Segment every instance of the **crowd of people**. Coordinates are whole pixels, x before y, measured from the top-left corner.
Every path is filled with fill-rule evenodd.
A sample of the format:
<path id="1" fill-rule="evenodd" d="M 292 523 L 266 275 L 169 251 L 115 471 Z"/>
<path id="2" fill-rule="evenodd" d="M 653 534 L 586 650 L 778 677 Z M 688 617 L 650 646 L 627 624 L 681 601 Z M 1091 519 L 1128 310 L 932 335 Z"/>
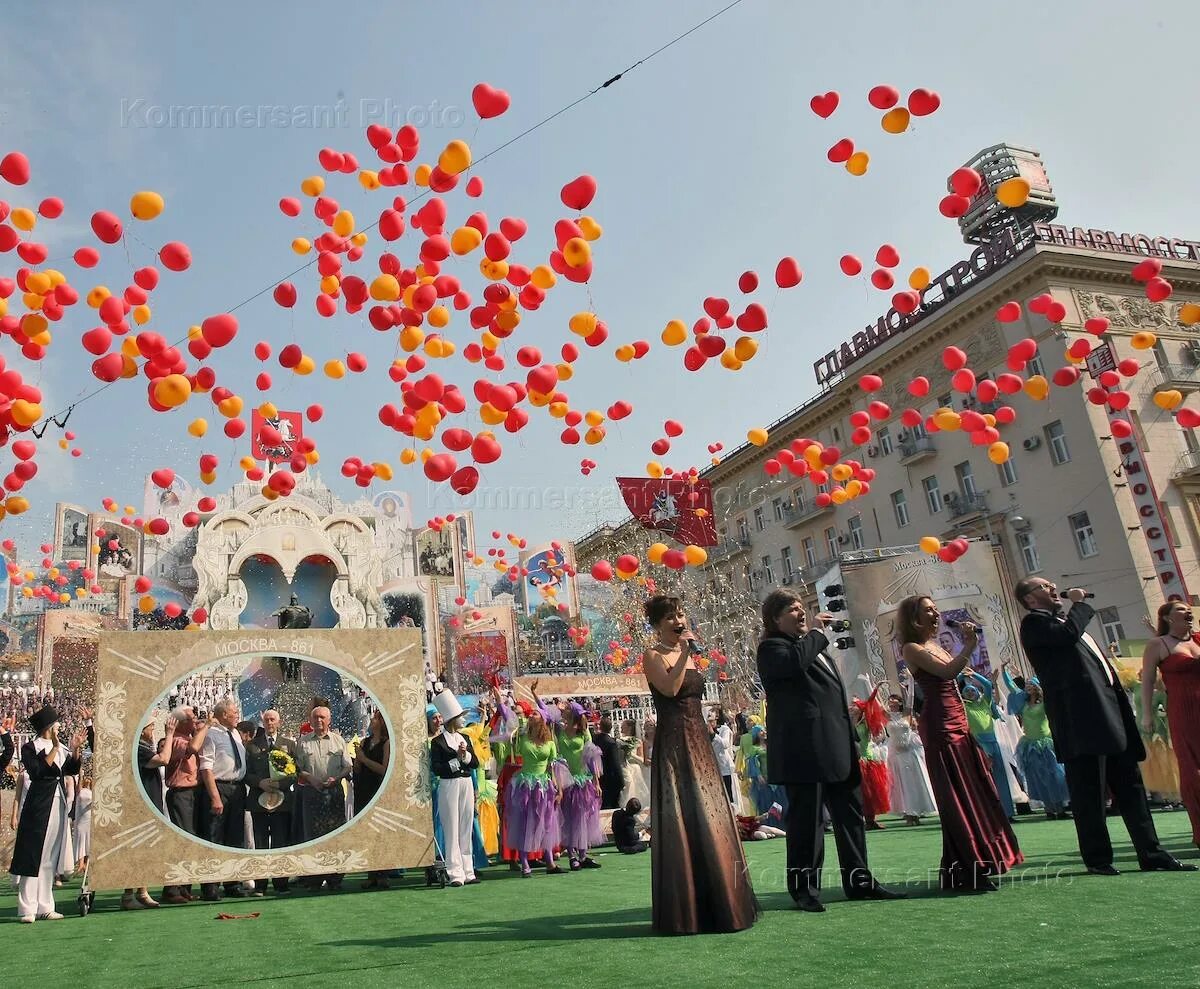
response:
<path id="1" fill-rule="evenodd" d="M 705 709 L 707 679 L 697 667 L 682 601 L 659 595 L 645 605 L 654 640 L 642 658 L 655 717 L 615 724 L 603 699 L 542 699 L 534 682 L 529 701 L 496 687 L 472 709 L 434 682 L 427 711 L 427 783 L 438 862 L 451 889 L 479 883 L 487 866 L 505 863 L 524 878 L 601 868 L 593 850 L 611 839 L 621 853 L 651 852 L 654 927 L 674 933 L 741 930 L 754 923 L 760 909 L 748 879 L 741 842 L 779 837 L 787 841 L 787 888 L 800 910 L 823 912 L 820 894 L 826 832 L 833 832 L 845 891 L 849 900 L 904 898 L 877 881 L 868 863 L 865 834 L 890 813 L 913 825 L 936 814 L 944 838 L 938 884 L 951 892 L 987 893 L 1024 858 L 1013 825 L 1017 814 L 1041 808 L 1048 819 L 1073 818 L 1084 867 L 1093 875 L 1117 875 L 1106 819 L 1109 804 L 1122 815 L 1143 871 L 1191 871 L 1160 846 L 1146 790 L 1178 791 L 1200 846 L 1200 643 L 1189 607 L 1175 601 L 1160 608 L 1139 676 L 1118 668 L 1085 630 L 1094 614 L 1081 589 L 1071 589 L 1065 613 L 1053 582 L 1031 577 L 1014 588 L 1025 613 L 1020 640 L 1035 676 L 1015 676 L 1006 664 L 987 675 L 971 668 L 981 630 L 969 621 L 958 623 L 956 640 L 947 641 L 937 603 L 925 596 L 907 597 L 897 609 L 902 685 L 846 683 L 827 650 L 828 613 L 809 618 L 800 595 L 783 587 L 766 596 L 757 659 L 766 712 Z M 178 686 L 161 739 L 153 721 L 143 727 L 136 761 L 147 799 L 179 829 L 220 845 L 245 849 L 281 849 L 329 835 L 367 807 L 382 785 L 392 754 L 387 722 L 357 687 L 338 699 L 313 696 L 302 724 L 285 726 L 276 709 L 246 721 L 226 682 L 211 678 Z M 14 861 L 20 920 L 57 919 L 52 889 L 85 865 L 90 849 L 90 712 L 80 707 L 62 720 L 48 688 L 7 709 L 0 735 L 0 780 L 18 767 Z M 124 909 L 289 892 L 293 881 L 312 890 L 342 888 L 344 876 L 332 874 L 165 888 L 157 902 L 145 887 L 124 891 Z M 397 871 L 369 872 L 365 888 L 388 888 Z"/>

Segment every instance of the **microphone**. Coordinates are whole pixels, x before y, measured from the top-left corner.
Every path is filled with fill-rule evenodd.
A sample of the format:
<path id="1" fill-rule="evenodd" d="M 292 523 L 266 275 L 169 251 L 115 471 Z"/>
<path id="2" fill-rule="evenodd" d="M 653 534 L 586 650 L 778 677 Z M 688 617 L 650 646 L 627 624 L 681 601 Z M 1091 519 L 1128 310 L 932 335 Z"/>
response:
<path id="1" fill-rule="evenodd" d="M 704 650 L 694 638 L 689 637 L 687 640 L 689 652 L 694 656 L 701 656 L 704 654 Z"/>
<path id="2" fill-rule="evenodd" d="M 961 629 L 962 623 L 955 619 L 946 619 L 944 623 L 947 628 L 954 629 Z"/>
<path id="3" fill-rule="evenodd" d="M 1083 596 L 1087 599 L 1092 599 L 1096 596 L 1092 593 L 1088 592 Z M 1069 594 L 1065 592 L 1060 593 L 1060 598 L 1065 599 L 1069 599 Z"/>

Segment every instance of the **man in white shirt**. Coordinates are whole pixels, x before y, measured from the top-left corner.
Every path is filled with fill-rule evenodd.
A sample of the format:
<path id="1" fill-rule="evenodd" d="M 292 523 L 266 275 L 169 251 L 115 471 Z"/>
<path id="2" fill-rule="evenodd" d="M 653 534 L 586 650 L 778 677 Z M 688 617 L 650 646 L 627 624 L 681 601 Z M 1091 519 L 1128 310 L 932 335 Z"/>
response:
<path id="1" fill-rule="evenodd" d="M 311 711 L 310 720 L 313 730 L 298 741 L 296 760 L 298 775 L 297 793 L 302 803 L 302 815 L 305 840 L 312 840 L 330 833 L 347 822 L 343 780 L 350 776 L 352 764 L 347 744 L 340 734 L 330 730 L 331 712 L 327 706 L 317 706 Z M 342 880 L 340 873 L 311 878 L 308 884 L 319 886 L 323 880 L 330 889 L 340 888 Z"/>
<path id="2" fill-rule="evenodd" d="M 240 719 L 239 705 L 235 698 L 228 696 L 215 703 L 208 733 L 200 752 L 198 764 L 201 790 L 207 797 L 207 838 L 214 843 L 242 849 L 245 841 L 245 791 L 246 751 L 236 727 Z M 215 902 L 221 898 L 215 882 L 202 885 L 202 899 Z M 237 882 L 225 883 L 225 895 L 236 897 L 245 896 Z"/>

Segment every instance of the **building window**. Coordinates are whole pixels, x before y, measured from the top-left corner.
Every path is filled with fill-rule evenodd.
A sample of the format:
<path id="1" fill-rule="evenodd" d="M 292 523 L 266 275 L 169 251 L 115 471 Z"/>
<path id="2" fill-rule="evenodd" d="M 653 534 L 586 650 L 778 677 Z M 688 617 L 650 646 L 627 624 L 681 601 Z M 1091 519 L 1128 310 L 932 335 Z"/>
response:
<path id="1" fill-rule="evenodd" d="M 748 543 L 750 540 L 748 525 L 745 516 L 742 516 L 737 519 L 738 539 L 744 543 Z"/>
<path id="2" fill-rule="evenodd" d="M 766 524 L 763 509 L 760 507 L 754 509 L 753 516 L 756 531 L 764 531 Z"/>
<path id="3" fill-rule="evenodd" d="M 958 488 L 965 499 L 973 499 L 978 495 L 971 463 L 967 461 L 956 464 L 954 469 Z"/>
<path id="4" fill-rule="evenodd" d="M 839 555 L 838 548 L 838 544 L 837 531 L 835 527 L 830 527 L 825 530 L 825 536 L 827 544 L 827 548 L 830 559 L 834 559 Z"/>
<path id="5" fill-rule="evenodd" d="M 1174 511 L 1172 506 L 1162 503 L 1162 521 L 1174 548 L 1182 548 L 1182 543 L 1179 536 Z"/>
<path id="6" fill-rule="evenodd" d="M 893 442 L 890 433 L 889 427 L 885 426 L 877 430 L 877 442 L 881 456 L 889 456 L 893 451 Z"/>
<path id="7" fill-rule="evenodd" d="M 938 408 L 948 408 L 953 409 L 954 405 L 953 397 L 953 393 L 946 393 L 938 397 Z"/>
<path id="8" fill-rule="evenodd" d="M 790 546 L 784 546 L 781 551 L 781 561 L 784 579 L 790 582 L 794 574 L 794 568 Z"/>
<path id="9" fill-rule="evenodd" d="M 768 586 L 774 584 L 774 576 L 770 556 L 762 556 L 762 570 L 765 582 Z"/>
<path id="10" fill-rule="evenodd" d="M 924 424 L 923 420 L 910 428 L 910 435 L 913 440 L 921 439 L 927 437 L 927 431 Z"/>
<path id="11" fill-rule="evenodd" d="M 1032 574 L 1041 570 L 1041 564 L 1034 536 L 1030 531 L 1016 533 L 1016 542 L 1021 552 L 1025 569 L 1027 574 Z"/>
<path id="12" fill-rule="evenodd" d="M 835 425 L 831 428 L 832 437 L 835 443 L 841 443 L 841 436 L 839 427 Z"/>
<path id="13" fill-rule="evenodd" d="M 803 487 L 798 487 L 792 491 L 792 499 L 796 515 L 803 514 L 806 509 L 805 493 Z"/>
<path id="14" fill-rule="evenodd" d="M 891 494 L 891 500 L 897 524 L 901 528 L 908 526 L 910 522 L 909 514 L 905 492 L 902 490 L 897 490 Z"/>
<path id="15" fill-rule="evenodd" d="M 922 479 L 922 485 L 925 495 L 927 506 L 931 515 L 940 513 L 943 507 L 937 477 L 935 476 L 930 476 Z"/>
<path id="16" fill-rule="evenodd" d="M 1016 483 L 1018 479 L 1017 471 L 1015 466 L 1015 462 L 1011 457 L 997 466 L 1001 484 L 1004 488 Z"/>
<path id="17" fill-rule="evenodd" d="M 772 500 L 773 513 L 775 521 L 783 521 L 784 517 L 784 513 L 783 502 L 781 498 L 776 498 Z"/>
<path id="18" fill-rule="evenodd" d="M 749 564 L 746 564 L 743 574 L 747 588 L 752 593 L 756 591 L 756 583 L 755 576 Z"/>
<path id="19" fill-rule="evenodd" d="M 1045 367 L 1038 349 L 1033 357 L 1028 361 L 1026 366 L 1027 376 L 1041 375 L 1045 376 Z"/>
<path id="20" fill-rule="evenodd" d="M 861 550 L 865 548 L 865 542 L 861 515 L 852 517 L 849 521 L 848 526 L 852 546 L 856 550 Z"/>
<path id="21" fill-rule="evenodd" d="M 802 550 L 804 557 L 806 567 L 814 567 L 817 561 L 817 556 L 815 548 L 815 540 L 811 537 L 805 537 L 802 542 Z"/>
<path id="22" fill-rule="evenodd" d="M 1065 435 L 1064 428 L 1061 421 L 1055 421 L 1043 427 L 1047 443 L 1049 447 L 1052 463 L 1057 466 L 1070 462 L 1071 458 Z"/>
<path id="23" fill-rule="evenodd" d="M 1115 644 L 1125 637 L 1125 632 L 1117 608 L 1111 607 L 1099 608 L 1099 616 L 1105 638 L 1108 644 Z"/>
<path id="24" fill-rule="evenodd" d="M 1081 558 L 1087 558 L 1097 555 L 1099 551 L 1087 511 L 1068 516 L 1077 550 Z"/>

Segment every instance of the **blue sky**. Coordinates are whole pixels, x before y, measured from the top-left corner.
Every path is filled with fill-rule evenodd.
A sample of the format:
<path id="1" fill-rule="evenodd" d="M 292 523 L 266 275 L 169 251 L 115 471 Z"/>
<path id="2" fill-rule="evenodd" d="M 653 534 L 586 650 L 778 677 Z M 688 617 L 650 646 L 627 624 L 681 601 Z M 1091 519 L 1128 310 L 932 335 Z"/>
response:
<path id="1" fill-rule="evenodd" d="M 816 4 L 747 0 L 712 23 L 483 165 L 484 198 L 450 194 L 451 227 L 477 209 L 530 222 L 518 259 L 538 264 L 552 246 L 560 185 L 584 171 L 597 177 L 600 190 L 589 212 L 604 226 L 590 286 L 561 283 L 511 340 L 557 353 L 572 313 L 593 307 L 610 328 L 609 344 L 584 354 L 566 390 L 581 411 L 628 399 L 636 410 L 598 448 L 560 444 L 561 424 L 537 410 L 520 436 L 500 435 L 506 455 L 484 470 L 479 491 L 542 507 L 477 515 L 477 532 L 515 531 L 535 540 L 572 537 L 623 515 L 611 477 L 642 472 L 667 417 L 687 427 L 664 462 L 679 467 L 705 464 L 709 442 L 732 446 L 815 393 L 811 364 L 831 339 L 842 339 L 886 311 L 889 298 L 839 274 L 836 259 L 848 251 L 869 260 L 885 241 L 901 249 L 901 274 L 920 263 L 938 271 L 965 253 L 955 226 L 936 212 L 946 176 L 977 150 L 1004 140 L 1040 149 L 1068 225 L 1197 237 L 1200 208 L 1195 192 L 1194 65 L 1200 6 L 1163 1 L 1141 15 L 1126 3 L 1012 4 L 1002 10 L 928 2 Z M 343 9 L 303 2 L 261 13 L 213 4 L 163 15 L 161 5 L 68 3 L 9 12 L 0 78 L 0 153 L 19 148 L 31 158 L 35 179 L 21 190 L 0 185 L 0 198 L 30 207 L 49 194 L 66 200 L 65 217 L 36 231 L 82 292 L 98 281 L 119 289 L 153 253 L 132 238 L 90 273 L 75 269 L 68 255 L 91 238 L 87 218 L 102 207 L 127 217 L 129 195 L 140 189 L 158 189 L 168 204 L 159 220 L 125 227 L 150 247 L 178 239 L 189 244 L 195 261 L 186 275 L 163 274 L 150 327 L 175 340 L 190 326 L 269 287 L 297 266 L 289 241 L 319 228 L 283 217 L 275 203 L 317 170 L 316 153 L 325 144 L 374 160 L 362 131 L 381 112 L 436 123 L 423 129 L 422 161 L 455 137 L 468 140 L 479 157 L 713 13 L 721 5 L 618 2 L 471 6 L 468 20 L 427 5 Z M 454 499 L 430 500 L 432 489 L 417 469 L 397 466 L 403 437 L 377 424 L 378 406 L 400 396 L 384 373 L 395 343 L 357 315 L 320 319 L 312 309 L 313 271 L 296 278 L 302 302 L 289 314 L 265 296 L 239 311 L 240 338 L 212 361 L 222 383 L 255 400 L 253 342 L 299 342 L 320 362 L 357 349 L 373 363 L 364 378 L 295 378 L 271 361 L 272 398 L 282 409 L 322 402 L 328 415 L 316 428 L 324 479 L 347 497 L 356 491 L 336 470 L 346 455 L 392 461 L 420 519 L 454 510 Z M 55 499 L 98 506 L 104 496 L 139 505 L 145 473 L 169 465 L 193 480 L 201 451 L 222 456 L 220 488 L 233 482 L 248 441 L 226 441 L 206 397 L 169 416 L 150 412 L 140 377 L 80 406 L 70 422 L 87 456 L 73 462 L 46 437 L 29 515 L 4 526 L 32 543 L 48 538 Z M 705 295 L 737 298 L 736 277 L 749 267 L 771 287 L 757 295 L 771 313 L 758 358 L 734 375 L 713 364 L 694 375 L 657 338 L 668 319 L 696 320 Z M 173 105 L 330 106 L 343 101 L 347 127 L 152 127 L 156 108 Z M 47 362 L 26 372 L 45 389 L 47 412 L 63 407 L 96 385 L 77 337 L 94 324 L 82 303 L 60 324 Z M 900 137 L 883 134 L 865 93 L 878 83 L 937 89 L 943 108 Z M 361 220 L 373 220 L 391 195 L 363 192 L 352 176 L 338 176 L 328 189 Z M 505 116 L 479 124 L 470 108 L 470 89 L 483 79 L 510 92 L 513 106 Z M 824 160 L 827 147 L 846 135 L 873 153 L 869 175 L 856 179 Z M 795 255 L 806 272 L 801 287 L 776 295 L 770 276 L 782 255 Z M 832 89 L 843 95 L 835 117 L 821 121 L 807 109 L 810 96 Z M 468 391 L 481 371 L 456 357 L 436 370 Z M 647 359 L 620 365 L 612 349 L 640 338 L 655 344 Z M 450 267 L 478 297 L 484 285 L 473 260 Z M 461 347 L 476 336 L 461 315 L 447 332 Z M 204 441 L 185 434 L 194 413 L 215 426 Z M 600 465 L 587 479 L 578 470 L 585 455 Z M 0 255 L 0 274 L 12 274 L 18 261 Z M 418 242 L 407 235 L 398 245 L 414 258 Z M 381 249 L 373 239 L 360 273 Z"/>

